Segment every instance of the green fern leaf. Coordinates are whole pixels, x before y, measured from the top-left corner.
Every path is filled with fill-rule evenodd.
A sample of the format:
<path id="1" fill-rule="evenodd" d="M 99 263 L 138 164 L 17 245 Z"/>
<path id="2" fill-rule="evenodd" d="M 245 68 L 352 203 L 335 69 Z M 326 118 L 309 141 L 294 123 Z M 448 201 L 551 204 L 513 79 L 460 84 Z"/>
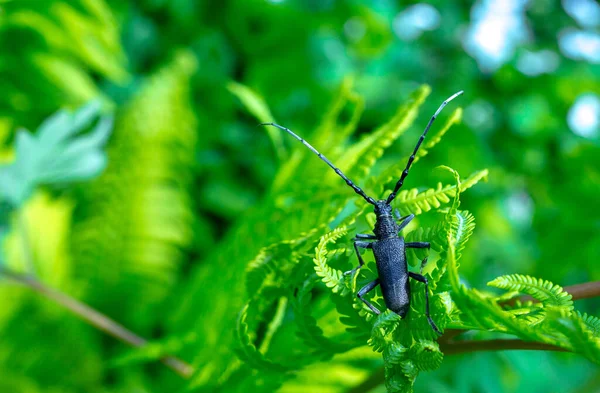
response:
<path id="1" fill-rule="evenodd" d="M 416 155 L 413 164 L 414 164 L 421 158 L 425 156 L 438 144 L 449 129 L 455 124 L 459 123 L 462 117 L 462 109 L 457 108 L 450 116 L 438 132 L 432 135 L 430 134 L 424 141 Z M 389 167 L 383 171 L 379 176 L 371 178 L 368 183 L 368 188 L 374 190 L 376 195 L 383 194 L 383 191 L 387 188 L 393 187 L 401 175 L 405 167 L 401 165 L 395 165 Z M 398 162 L 407 162 L 410 156 L 408 156 Z"/>
<path id="2" fill-rule="evenodd" d="M 316 282 L 316 276 L 312 275 L 315 277 L 306 280 L 295 296 L 290 296 L 292 308 L 294 311 L 295 316 L 294 320 L 298 327 L 297 334 L 302 340 L 312 351 L 313 355 L 318 354 L 321 360 L 329 359 L 336 353 L 344 352 L 350 350 L 354 346 L 331 339 L 326 338 L 321 328 L 317 325 L 317 321 L 311 314 L 311 291 Z"/>
<path id="3" fill-rule="evenodd" d="M 340 152 L 344 152 L 346 148 L 345 142 L 349 134 L 354 131 L 364 108 L 363 98 L 352 91 L 352 79 L 346 78 L 335 98 L 324 115 L 319 125 L 312 135 L 299 134 L 309 141 L 320 152 L 341 167 L 339 158 Z M 293 153 L 281 166 L 273 183 L 273 192 L 280 192 L 289 186 L 293 189 L 311 193 L 303 199 L 297 199 L 314 201 L 314 189 L 324 190 L 323 184 L 338 185 L 337 189 L 345 188 L 338 176 L 321 161 L 313 157 L 307 161 L 306 157 L 314 154 L 300 144 L 296 143 L 297 148 Z M 313 180 L 320 185 L 312 188 L 311 179 L 304 178 L 303 184 L 298 184 L 295 178 L 300 168 L 309 173 L 323 173 L 324 177 L 316 176 Z M 346 124 L 341 122 L 342 112 L 350 104 L 352 113 Z M 331 199 L 332 187 L 326 187 L 326 193 Z M 350 195 L 344 189 L 344 199 Z"/>
<path id="4" fill-rule="evenodd" d="M 408 349 L 397 342 L 391 342 L 387 343 L 383 349 L 383 353 L 384 363 L 389 366 L 394 365 L 398 365 L 401 361 L 405 359 L 407 355 Z M 375 349 L 375 346 L 372 347 Z"/>
<path id="5" fill-rule="evenodd" d="M 74 270 L 74 277 L 87 285 L 83 289 L 83 298 L 98 307 L 116 310 L 112 316 L 133 327 L 158 318 L 157 308 L 172 291 L 187 249 L 193 240 L 194 208 L 189 190 L 193 182 L 193 168 L 196 149 L 196 123 L 189 96 L 189 80 L 196 67 L 194 56 L 183 51 L 167 66 L 150 78 L 117 119 L 114 135 L 108 150 L 109 164 L 103 175 L 86 186 L 79 202 L 84 208 L 79 210 L 72 238 L 72 254 L 77 263 Z M 110 294 L 105 291 L 108 284 L 111 288 Z"/>
<path id="6" fill-rule="evenodd" d="M 291 369 L 279 363 L 275 363 L 265 358 L 263 354 L 258 350 L 252 341 L 252 337 L 249 331 L 249 327 L 247 322 L 249 305 L 248 303 L 240 313 L 238 319 L 236 333 L 237 331 L 238 346 L 236 349 L 239 357 L 247 363 L 255 368 L 267 371 L 281 372 L 285 372 Z"/>
<path id="7" fill-rule="evenodd" d="M 539 279 L 524 275 L 515 274 L 498 277 L 487 284 L 490 286 L 511 291 L 518 291 L 532 296 L 546 306 L 562 307 L 570 311 L 573 307 L 572 296 L 566 292 L 561 287 L 546 280 Z"/>
<path id="8" fill-rule="evenodd" d="M 342 271 L 330 267 L 327 262 L 329 252 L 327 249 L 327 245 L 331 243 L 335 243 L 338 239 L 346 235 L 348 231 L 346 227 L 339 227 L 322 237 L 315 251 L 315 257 L 313 260 L 315 264 L 315 271 L 325 284 L 334 293 L 339 293 L 343 296 L 349 292 L 349 289 L 345 282 L 346 281 Z"/>
<path id="9" fill-rule="evenodd" d="M 586 314 L 587 313 L 582 314 L 578 311 L 576 311 L 577 316 L 587 325 L 587 327 L 592 333 L 595 337 L 600 338 L 600 318 L 598 318 L 594 316 Z"/>
<path id="10" fill-rule="evenodd" d="M 240 100 L 249 113 L 258 119 L 262 123 L 274 122 L 274 118 L 267 104 L 259 94 L 250 88 L 242 84 L 232 81 L 227 84 L 227 89 Z M 278 129 L 271 127 L 264 127 L 274 147 L 276 153 L 279 160 L 283 160 L 286 156 L 286 151 L 284 146 L 282 133 Z"/>
<path id="11" fill-rule="evenodd" d="M 461 258 L 462 252 L 466 246 L 466 244 L 470 238 L 474 231 L 475 225 L 475 218 L 470 212 L 466 211 L 457 211 L 454 216 L 452 222 L 453 233 L 454 233 L 456 245 L 455 251 L 457 260 Z"/>
<path id="12" fill-rule="evenodd" d="M 395 205 L 403 215 L 412 214 L 417 215 L 426 212 L 450 202 L 450 198 L 455 196 L 458 185 L 449 185 L 443 186 L 440 182 L 435 189 L 429 189 L 420 193 L 417 189 L 406 190 L 399 192 L 395 200 Z M 462 180 L 460 184 L 460 192 L 467 190 L 476 184 L 481 180 L 487 177 L 489 171 L 486 168 L 473 174 L 466 179 Z"/>
<path id="13" fill-rule="evenodd" d="M 381 352 L 389 345 L 393 342 L 393 333 L 398 326 L 401 319 L 399 315 L 389 310 L 387 310 L 379 315 L 373 325 L 371 333 L 371 337 L 367 343 L 377 352 Z"/>
<path id="14" fill-rule="evenodd" d="M 430 371 L 439 368 L 443 360 L 443 355 L 439 348 L 438 342 L 427 340 L 420 340 L 411 346 L 408 356 L 414 363 L 417 369 L 421 371 Z"/>
<path id="15" fill-rule="evenodd" d="M 383 155 L 384 150 L 390 146 L 393 142 L 407 130 L 417 116 L 418 109 L 422 104 L 431 91 L 430 86 L 424 85 L 412 93 L 407 104 L 400 107 L 392 119 L 372 133 L 368 135 L 348 149 L 338 161 L 339 166 L 348 173 L 349 177 L 355 179 L 362 179 L 368 174 L 375 161 Z"/>
<path id="16" fill-rule="evenodd" d="M 563 341 L 557 345 L 568 348 L 572 351 L 582 355 L 595 363 L 600 364 L 600 339 L 594 335 L 593 331 L 589 329 L 588 324 L 580 314 L 568 312 L 563 309 L 553 309 L 548 312 L 547 319 L 544 326 L 552 328 L 563 336 L 566 346 Z"/>

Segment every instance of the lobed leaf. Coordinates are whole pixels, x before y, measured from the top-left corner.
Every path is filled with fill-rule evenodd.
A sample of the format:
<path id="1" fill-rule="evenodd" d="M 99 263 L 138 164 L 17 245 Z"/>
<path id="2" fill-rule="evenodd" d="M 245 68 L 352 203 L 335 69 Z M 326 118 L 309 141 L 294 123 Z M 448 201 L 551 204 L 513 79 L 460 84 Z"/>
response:
<path id="1" fill-rule="evenodd" d="M 524 275 L 516 274 L 512 274 L 499 277 L 489 282 L 488 285 L 494 287 L 511 291 L 516 291 L 530 295 L 541 302 L 545 306 L 563 307 L 569 311 L 573 309 L 573 305 L 572 296 L 566 292 L 561 287 L 546 280 L 536 278 Z"/>
<path id="2" fill-rule="evenodd" d="M 420 192 L 416 189 L 404 190 L 399 192 L 394 202 L 395 207 L 399 209 L 402 215 L 413 214 L 417 215 L 435 209 L 439 208 L 444 204 L 450 203 L 450 198 L 456 196 L 457 185 L 448 185 L 444 186 L 439 182 L 436 188 Z M 487 169 L 474 173 L 460 183 L 460 192 L 467 190 L 476 184 L 481 180 L 487 177 L 488 173 Z"/>

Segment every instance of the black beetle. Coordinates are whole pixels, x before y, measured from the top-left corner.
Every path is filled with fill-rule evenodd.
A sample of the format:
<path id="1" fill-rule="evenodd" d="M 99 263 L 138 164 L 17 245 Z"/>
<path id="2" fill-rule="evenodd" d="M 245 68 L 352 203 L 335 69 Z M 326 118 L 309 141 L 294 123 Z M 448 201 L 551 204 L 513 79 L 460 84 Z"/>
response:
<path id="1" fill-rule="evenodd" d="M 410 305 L 410 294 L 409 277 L 425 284 L 426 316 L 429 323 L 436 333 L 442 334 L 430 316 L 428 282 L 426 276 L 408 271 L 405 248 L 430 248 L 430 242 L 405 242 L 400 233 L 410 222 L 414 217 L 414 213 L 404 217 L 398 217 L 398 223 L 394 219 L 391 204 L 401 187 L 415 158 L 416 154 L 432 124 L 444 107 L 452 100 L 464 92 L 459 91 L 443 102 L 430 120 L 415 147 L 400 178 L 389 196 L 385 199 L 377 201 L 366 195 L 364 191 L 348 178 L 324 156 L 307 142 L 289 129 L 274 123 L 261 123 L 267 125 L 276 127 L 287 132 L 302 143 L 334 170 L 358 194 L 375 207 L 376 223 L 372 234 L 357 234 L 353 241 L 354 248 L 358 258 L 359 266 L 344 274 L 353 274 L 365 264 L 357 248 L 373 249 L 379 277 L 359 290 L 357 295 L 376 315 L 381 312 L 367 300 L 363 296 L 380 284 L 385 303 L 388 308 L 403 318 L 407 313 Z"/>

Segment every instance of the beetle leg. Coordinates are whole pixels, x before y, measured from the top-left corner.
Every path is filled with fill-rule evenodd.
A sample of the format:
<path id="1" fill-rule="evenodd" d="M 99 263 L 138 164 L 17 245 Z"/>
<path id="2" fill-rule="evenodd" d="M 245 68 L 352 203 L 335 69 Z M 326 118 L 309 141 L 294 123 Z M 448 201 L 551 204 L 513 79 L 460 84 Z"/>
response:
<path id="1" fill-rule="evenodd" d="M 372 239 L 372 240 L 376 239 L 376 237 L 375 235 L 367 234 L 356 234 L 354 240 L 359 239 Z"/>
<path id="2" fill-rule="evenodd" d="M 425 314 L 428 321 L 430 325 L 435 332 L 440 335 L 442 334 L 441 332 L 435 324 L 430 315 L 429 302 L 428 280 L 425 276 L 412 272 L 408 272 L 409 276 L 414 279 L 425 284 L 425 295 L 426 307 Z"/>
<path id="3" fill-rule="evenodd" d="M 400 223 L 398 228 L 398 232 L 402 231 L 414 218 L 416 216 L 413 214 L 411 214 L 407 216 L 401 218 L 401 223 Z"/>
<path id="4" fill-rule="evenodd" d="M 430 248 L 430 243 L 428 242 L 408 242 L 404 244 L 406 248 Z"/>
<path id="5" fill-rule="evenodd" d="M 371 243 L 364 241 L 354 241 L 354 248 L 359 262 L 359 266 L 349 271 L 344 272 L 344 275 L 351 275 L 353 274 L 364 265 L 364 261 L 362 258 L 358 249 L 358 247 L 365 248 L 367 249 L 372 248 L 372 243 Z"/>
<path id="6" fill-rule="evenodd" d="M 379 315 L 381 312 L 367 300 L 362 297 L 372 290 L 378 285 L 379 285 L 379 278 L 378 278 L 364 286 L 365 287 L 361 288 L 357 294 L 357 297 L 367 305 L 375 314 Z"/>

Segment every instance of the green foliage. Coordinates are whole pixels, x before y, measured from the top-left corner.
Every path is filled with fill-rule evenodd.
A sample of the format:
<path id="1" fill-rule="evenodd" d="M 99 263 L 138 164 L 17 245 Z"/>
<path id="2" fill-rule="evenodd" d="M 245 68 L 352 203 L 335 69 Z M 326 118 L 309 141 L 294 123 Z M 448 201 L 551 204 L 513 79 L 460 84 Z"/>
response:
<path id="1" fill-rule="evenodd" d="M 553 284 L 546 280 L 538 279 L 532 277 L 516 274 L 505 276 L 499 277 L 488 283 L 488 285 L 494 287 L 510 291 L 514 291 L 527 294 L 538 300 L 545 306 L 552 306 L 572 310 L 573 308 L 572 296 L 564 291 L 560 286 Z"/>
<path id="2" fill-rule="evenodd" d="M 288 285 L 294 285 L 295 291 L 277 295 L 290 298 L 291 310 L 297 323 L 298 335 L 304 348 L 302 365 L 308 364 L 328 359 L 334 354 L 368 343 L 378 352 L 382 351 L 388 391 L 410 391 L 413 383 L 420 371 L 439 368 L 443 357 L 435 341 L 436 337 L 424 315 L 425 302 L 424 287 L 418 283 L 412 283 L 411 313 L 403 320 L 397 315 L 388 311 L 373 320 L 373 315 L 355 295 L 362 284 L 357 285 L 358 276 L 350 277 L 343 274 L 343 267 L 349 267 L 348 257 L 354 259 L 349 243 L 349 227 L 345 224 L 341 224 L 319 238 L 314 249 L 314 274 L 304 271 L 304 276 L 298 276 L 304 268 L 294 269 L 295 275 L 277 274 L 277 270 L 286 271 L 285 266 L 305 263 L 305 258 L 298 257 L 298 250 L 289 250 L 287 259 L 279 253 L 282 245 L 275 245 L 262 250 L 250 265 L 248 273 L 249 295 L 261 304 L 269 303 L 265 296 L 273 296 L 275 292 L 266 292 L 265 288 L 287 278 Z M 418 213 L 430 211 L 450 202 L 450 195 L 456 199 L 452 207 L 434 229 L 420 232 L 429 234 L 436 233 L 433 237 L 441 239 L 450 231 L 456 231 L 456 245 L 463 249 L 474 228 L 474 218 L 470 213 L 457 211 L 457 201 L 461 191 L 470 188 L 487 175 L 487 169 L 476 173 L 459 183 L 420 193 L 403 193 L 399 205 L 410 211 L 420 206 Z M 371 135 L 366 137 L 352 145 L 340 160 L 346 168 L 355 168 L 354 175 L 360 178 L 366 175 L 375 161 L 416 117 L 416 112 L 429 88 L 421 88 L 390 122 Z M 318 319 L 310 311 L 311 299 L 314 308 L 315 277 L 319 278 L 327 292 L 333 297 L 339 321 L 348 328 L 345 333 L 326 337 Z M 245 349 L 242 359 L 248 359 L 248 364 L 263 367 L 265 361 L 256 349 L 254 330 L 249 330 L 247 321 L 248 306 L 242 310 L 244 324 L 238 326 L 238 346 Z M 450 320 L 447 294 L 440 293 L 431 295 L 432 316 L 442 330 Z M 343 221 L 350 224 L 361 220 L 367 213 L 362 209 L 354 212 Z M 435 287 L 443 274 L 429 275 L 430 284 Z M 359 276 L 373 277 L 372 267 L 366 266 Z M 438 270 L 443 268 L 444 258 L 437 260 Z M 340 327 L 334 325 L 327 330 L 339 331 Z M 258 318 L 255 323 L 266 317 L 263 310 L 263 316 Z M 279 279 L 274 281 L 269 275 L 273 275 Z M 280 364 L 276 359 L 269 363 Z M 379 304 L 379 296 L 373 300 Z M 303 283 L 298 277 L 305 277 Z M 352 158 L 344 160 L 347 155 Z"/>
<path id="3" fill-rule="evenodd" d="M 10 1 L 2 4 L 0 31 L 0 50 L 3 54 L 3 65 L 0 69 L 0 112 L 15 111 L 20 114 L 14 117 L 18 124 L 32 126 L 44 116 L 62 106 L 78 106 L 99 96 L 100 92 L 93 78 L 100 75 L 116 82 L 123 82 L 128 76 L 125 67 L 125 57 L 119 39 L 119 31 L 115 23 L 115 18 L 106 2 L 102 0 L 78 0 L 71 2 L 46 0 L 42 1 Z"/>
<path id="4" fill-rule="evenodd" d="M 179 53 L 173 62 L 152 76 L 140 92 L 117 117 L 113 142 L 108 151 L 110 165 L 101 177 L 88 185 L 80 203 L 94 208 L 79 210 L 72 240 L 72 254 L 77 263 L 74 272 L 75 278 L 86 283 L 84 288 L 85 298 L 92 299 L 96 306 L 109 307 L 119 304 L 118 319 L 137 325 L 142 321 L 159 318 L 155 313 L 158 302 L 164 299 L 174 287 L 183 261 L 184 251 L 192 243 L 193 205 L 188 190 L 193 180 L 192 172 L 196 138 L 194 131 L 195 119 L 190 107 L 188 81 L 195 68 L 194 59 L 187 53 Z M 105 282 L 115 282 L 111 296 L 103 296 Z"/>
<path id="5" fill-rule="evenodd" d="M 16 158 L 13 163 L 0 167 L 0 198 L 9 202 L 15 207 L 19 207 L 32 195 L 34 190 L 42 185 L 55 184 L 88 180 L 100 174 L 106 165 L 106 155 L 102 149 L 107 140 L 112 128 L 112 118 L 108 116 L 102 117 L 88 134 L 80 135 L 99 115 L 101 105 L 97 102 L 93 102 L 72 113 L 62 110 L 49 118 L 37 129 L 35 136 L 25 130 L 20 130 L 17 134 L 15 142 L 15 150 Z"/>
<path id="6" fill-rule="evenodd" d="M 417 215 L 431 210 L 440 208 L 442 204 L 447 204 L 456 193 L 458 185 L 450 185 L 442 186 L 442 183 L 438 183 L 437 187 L 421 192 L 416 189 L 404 190 L 398 193 L 394 205 L 400 210 L 401 214 L 406 215 L 411 213 Z M 471 187 L 481 180 L 487 177 L 489 170 L 482 170 L 473 174 L 461 182 L 460 187 L 461 192 Z"/>
<path id="7" fill-rule="evenodd" d="M 582 392 L 598 387 L 598 302 L 592 298 L 571 303 L 559 286 L 598 280 L 600 147 L 593 123 L 582 133 L 575 105 L 583 97 L 596 101 L 600 87 L 597 64 L 568 56 L 567 34 L 596 34 L 582 16 L 567 10 L 570 2 L 530 2 L 516 6 L 510 20 L 526 20 L 530 40 L 519 42 L 522 23 L 513 24 L 515 34 L 504 34 L 507 55 L 502 61 L 476 54 L 477 32 L 485 31 L 491 2 L 435 2 L 425 5 L 444 22 L 406 35 L 419 12 L 404 2 L 284 2 L 228 0 L 217 5 L 199 1 L 0 0 L 0 165 L 49 159 L 32 174 L 34 178 L 69 158 L 62 149 L 94 134 L 82 129 L 55 146 L 39 142 L 40 132 L 21 134 L 20 127 L 32 130 L 59 110 L 76 110 L 92 100 L 116 115 L 115 129 L 107 143 L 107 166 L 102 178 L 37 182 L 26 192 L 12 185 L 0 187 L 1 195 L 24 195 L 17 211 L 0 202 L 1 268 L 36 274 L 40 281 L 86 303 L 150 341 L 146 347 L 131 349 L 24 287 L 0 276 L 0 391 L 26 393 L 53 392 L 312 392 L 383 391 L 385 383 L 391 391 Z M 279 130 L 255 124 L 275 120 L 307 139 L 373 197 L 385 196 L 396 182 L 419 135 L 442 100 L 461 88 L 466 94 L 443 111 L 425 139 L 395 207 L 418 216 L 405 231 L 406 241 L 430 241 L 432 248 L 407 250 L 410 269 L 428 276 L 434 321 L 442 328 L 468 331 L 465 335 L 437 339 L 424 317 L 424 286 L 411 281 L 412 306 L 405 320 L 386 312 L 381 323 L 353 294 L 376 276 L 372 253 L 363 252 L 367 265 L 353 278 L 340 274 L 356 265 L 351 236 L 372 230 L 374 215 L 321 160 Z M 538 351 L 470 353 L 438 365 L 443 356 L 502 337 L 575 352 L 584 356 Z M 174 354 L 196 371 L 188 382 L 156 360 Z M 489 182 L 466 189 L 467 179 L 484 175 L 480 168 L 489 168 Z M 433 168 L 442 162 L 453 167 L 454 184 Z M 102 143 L 84 153 L 100 167 Z M 69 163 L 69 177 L 88 170 L 83 157 L 82 165 Z M 18 153 L 23 142 L 35 141 L 35 155 Z M 382 310 L 386 309 L 376 289 L 369 297 Z M 496 275 L 499 286 L 482 289 Z M 26 176 L 10 176 L 23 186 Z M 432 89 L 417 86 L 431 80 Z"/>

